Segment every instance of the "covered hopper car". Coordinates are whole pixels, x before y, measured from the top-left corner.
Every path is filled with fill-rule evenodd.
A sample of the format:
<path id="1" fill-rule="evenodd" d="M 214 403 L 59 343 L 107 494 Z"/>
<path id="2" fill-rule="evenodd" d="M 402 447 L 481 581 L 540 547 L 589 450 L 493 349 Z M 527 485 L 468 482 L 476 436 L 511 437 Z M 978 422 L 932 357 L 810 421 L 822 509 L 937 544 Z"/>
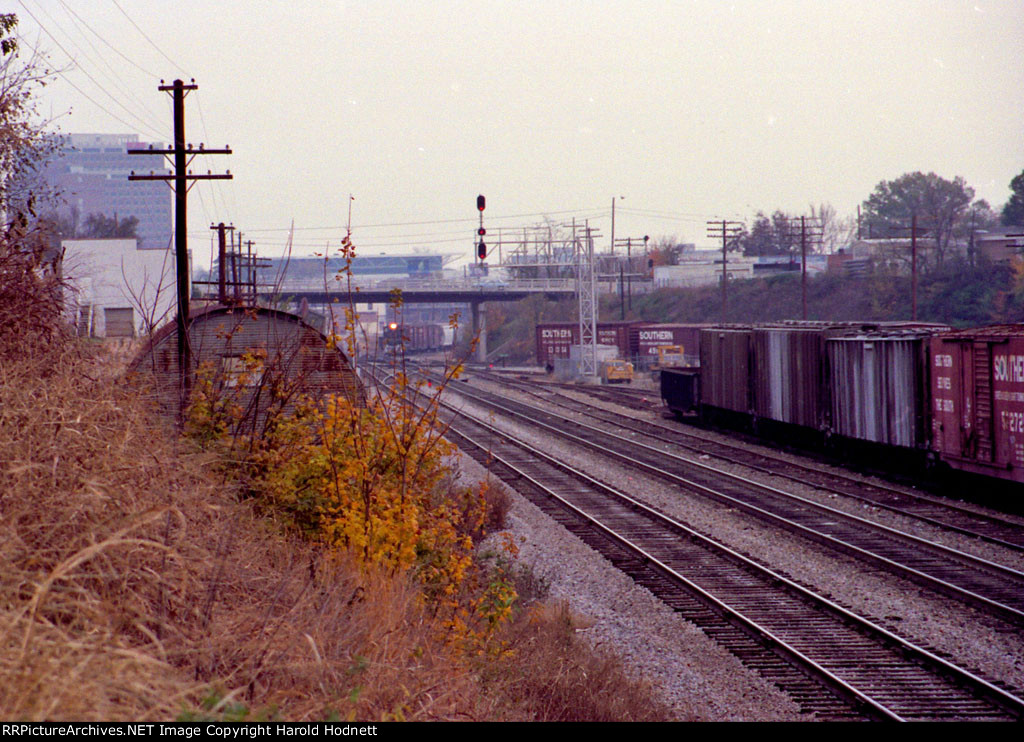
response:
<path id="1" fill-rule="evenodd" d="M 662 396 L 667 406 L 678 414 L 694 416 L 705 424 L 742 430 L 778 442 L 829 451 L 843 458 L 886 462 L 887 468 L 917 471 L 934 465 L 1024 484 L 1024 324 L 954 331 L 945 326 L 919 323 L 794 323 L 709 327 L 700 330 L 700 367 L 664 369 L 661 376 Z"/>

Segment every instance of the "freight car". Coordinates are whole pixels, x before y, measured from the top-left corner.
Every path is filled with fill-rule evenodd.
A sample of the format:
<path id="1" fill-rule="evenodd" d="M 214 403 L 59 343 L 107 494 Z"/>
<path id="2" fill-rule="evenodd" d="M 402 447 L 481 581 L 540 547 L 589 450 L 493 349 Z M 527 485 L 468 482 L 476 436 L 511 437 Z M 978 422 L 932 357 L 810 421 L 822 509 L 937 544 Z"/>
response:
<path id="1" fill-rule="evenodd" d="M 639 371 L 659 368 L 664 365 L 660 360 L 663 348 L 674 348 L 673 353 L 680 357 L 678 366 L 695 366 L 699 361 L 699 334 L 701 329 L 708 325 L 692 324 L 650 324 L 648 325 L 635 325 L 629 329 L 630 349 L 636 367 Z"/>
<path id="2" fill-rule="evenodd" d="M 708 327 L 700 332 L 700 369 L 667 369 L 662 371 L 662 397 L 675 413 L 696 415 L 704 425 L 737 429 L 795 447 L 825 450 L 842 458 L 878 460 L 882 456 L 890 468 L 917 471 L 942 459 L 951 463 L 934 444 L 932 408 L 933 345 L 949 334 L 948 326 L 917 323 L 861 323 L 791 322 L 773 325 Z M 969 446 L 956 441 L 961 455 L 969 451 Z M 968 343 L 965 338 L 948 342 Z M 1007 387 L 1005 396 L 1015 393 Z M 1020 349 L 1024 358 L 1024 338 Z M 1017 331 L 1024 337 L 1024 326 Z"/>
<path id="3" fill-rule="evenodd" d="M 579 322 L 552 322 L 537 324 L 535 329 L 536 335 L 536 355 L 538 366 L 553 368 L 555 359 L 569 357 L 571 347 L 580 343 Z M 630 341 L 635 337 L 632 333 L 633 328 L 649 324 L 645 322 L 628 321 L 600 323 L 596 326 L 597 344 L 614 346 L 618 349 L 619 357 L 624 360 L 633 360 L 637 351 Z"/>
<path id="4" fill-rule="evenodd" d="M 931 338 L 931 381 L 932 447 L 941 460 L 954 469 L 1024 483 L 1024 325 L 1005 325 L 939 334 Z"/>
<path id="5" fill-rule="evenodd" d="M 386 351 L 394 352 L 400 348 L 407 352 L 423 352 L 440 350 L 451 345 L 451 333 L 445 333 L 446 328 L 439 324 L 400 324 L 396 322 L 390 322 L 384 329 L 382 333 L 383 345 Z"/>

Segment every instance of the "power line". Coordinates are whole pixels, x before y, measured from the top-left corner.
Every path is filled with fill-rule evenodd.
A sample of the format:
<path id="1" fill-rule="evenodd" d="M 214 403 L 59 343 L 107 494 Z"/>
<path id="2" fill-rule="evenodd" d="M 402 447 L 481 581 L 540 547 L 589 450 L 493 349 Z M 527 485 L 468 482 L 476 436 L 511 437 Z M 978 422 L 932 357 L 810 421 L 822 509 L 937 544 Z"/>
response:
<path id="1" fill-rule="evenodd" d="M 69 85 L 85 98 L 112 118 L 124 125 L 130 130 L 135 130 L 137 125 L 128 122 L 107 108 L 83 90 L 69 78 L 60 70 L 54 70 L 54 74 L 59 76 Z M 32 45 L 24 35 L 19 34 L 18 38 L 28 46 L 35 54 L 40 54 L 38 48 Z M 150 130 L 151 135 L 156 133 Z M 159 134 L 155 135 L 159 138 Z"/>
<path id="2" fill-rule="evenodd" d="M 79 70 L 99 89 L 132 117 L 136 119 L 146 129 L 152 134 L 154 130 L 150 128 L 150 124 L 136 114 L 108 91 L 87 71 L 79 65 Z M 74 64 L 75 58 L 45 26 L 39 19 L 23 2 L 19 0 L 21 6 L 36 23 L 42 32 L 46 34 Z M 102 110 L 130 128 L 134 128 L 138 125 L 130 124 L 114 114 L 107 108 L 99 103 L 71 81 L 67 75 L 59 70 L 55 72 L 60 76 L 80 93 Z M 161 137 L 157 134 L 157 138 Z"/>
<path id="3" fill-rule="evenodd" d="M 126 95 L 138 108 L 146 113 L 148 123 L 154 125 L 157 130 L 162 129 L 162 119 L 156 116 L 149 104 L 138 96 L 131 87 L 122 82 L 123 73 L 119 73 L 90 38 L 89 34 L 82 30 L 83 27 L 110 49 L 127 62 L 151 78 L 158 80 L 158 76 L 148 71 L 135 62 L 111 44 L 79 15 L 63 0 L 57 0 L 68 16 L 71 23 L 95 54 L 100 63 L 95 66 L 104 66 L 110 75 L 104 74 L 105 79 L 110 80 L 115 88 Z M 67 35 L 70 42 L 80 49 L 82 49 L 67 32 L 60 25 L 55 18 L 47 13 L 48 17 Z"/>
<path id="4" fill-rule="evenodd" d="M 472 218 L 453 219 L 406 222 L 398 222 L 356 225 L 352 225 L 352 231 L 377 228 L 404 226 L 420 226 L 438 224 L 475 223 L 476 219 Z M 600 215 L 605 213 L 599 209 L 577 209 L 573 210 L 547 211 L 489 217 L 489 219 L 509 219 L 567 214 L 591 214 Z M 346 230 L 348 225 L 330 225 L 332 226 L 295 227 L 293 231 L 334 230 Z M 249 229 L 248 232 L 289 232 L 292 228 L 263 228 L 261 229 Z"/>
<path id="5" fill-rule="evenodd" d="M 146 40 L 149 44 L 169 62 L 181 72 L 187 75 L 188 73 L 179 65 L 158 47 L 148 35 L 144 32 L 118 3 L 116 0 L 110 0 L 113 4 L 131 24 Z"/>
<path id="6" fill-rule="evenodd" d="M 57 0 L 67 12 L 76 18 L 101 41 L 117 54 L 130 64 L 154 79 L 158 79 L 159 75 L 152 72 L 142 67 L 111 44 L 101 35 L 93 29 L 93 28 L 62 0 Z"/>

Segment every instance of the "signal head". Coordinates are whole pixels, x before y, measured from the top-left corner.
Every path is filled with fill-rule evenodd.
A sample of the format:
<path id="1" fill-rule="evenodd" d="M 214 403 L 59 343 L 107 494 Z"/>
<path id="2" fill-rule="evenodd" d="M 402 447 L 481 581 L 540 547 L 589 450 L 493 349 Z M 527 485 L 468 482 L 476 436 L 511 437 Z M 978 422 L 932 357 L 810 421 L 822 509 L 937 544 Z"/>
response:
<path id="1" fill-rule="evenodd" d="M 477 209 L 482 212 L 485 208 L 485 197 L 482 195 L 478 195 L 477 200 Z"/>

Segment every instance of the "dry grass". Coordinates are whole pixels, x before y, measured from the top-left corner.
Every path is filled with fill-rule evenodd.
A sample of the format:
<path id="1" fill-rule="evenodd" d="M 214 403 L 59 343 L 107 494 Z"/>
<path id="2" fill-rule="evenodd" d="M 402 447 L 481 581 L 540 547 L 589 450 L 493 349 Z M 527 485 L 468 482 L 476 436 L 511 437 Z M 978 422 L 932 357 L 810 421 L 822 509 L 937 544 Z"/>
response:
<path id="1" fill-rule="evenodd" d="M 418 603 L 416 591 L 404 581 L 366 573 L 281 536 L 274 524 L 257 518 L 213 477 L 201 456 L 183 449 L 127 388 L 86 376 L 104 365 L 69 353 L 0 363 L 0 719 L 173 719 L 218 689 L 225 703 L 242 703 L 258 714 L 295 718 L 355 717 L 458 718 L 477 715 L 470 680 L 442 643 Z"/>
<path id="2" fill-rule="evenodd" d="M 653 698 L 649 684 L 629 678 L 620 660 L 608 654 L 592 650 L 575 634 L 586 627 L 586 622 L 573 614 L 564 602 L 539 602 L 524 610 L 503 634 L 512 658 L 489 662 L 481 672 L 488 694 L 501 699 L 501 705 L 530 720 L 545 721 L 667 721 L 673 718 L 672 711 Z"/>
<path id="3" fill-rule="evenodd" d="M 406 579 L 356 568 L 343 557 L 287 537 L 274 521 L 256 516 L 216 475 L 209 459 L 184 444 L 143 402 L 144 396 L 112 378 L 124 359 L 93 344 L 49 349 L 21 345 L 17 356 L 0 356 L 0 718 L 34 720 L 120 720 L 193 718 L 368 719 L 664 719 L 643 686 L 626 681 L 617 662 L 585 653 L 560 613 L 523 612 L 507 633 L 511 656 L 478 664 L 445 642 L 418 589 Z M 499 487 L 483 486 L 482 497 L 499 511 L 507 507 Z"/>

